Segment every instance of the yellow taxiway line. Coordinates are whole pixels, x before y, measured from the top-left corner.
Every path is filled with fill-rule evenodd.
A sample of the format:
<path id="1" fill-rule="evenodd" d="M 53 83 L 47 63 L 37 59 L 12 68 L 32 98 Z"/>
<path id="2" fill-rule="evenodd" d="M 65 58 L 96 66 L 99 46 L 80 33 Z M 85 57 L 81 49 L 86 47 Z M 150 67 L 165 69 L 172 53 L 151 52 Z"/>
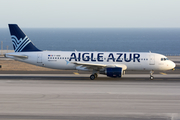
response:
<path id="1" fill-rule="evenodd" d="M 72 72 L 76 75 L 78 75 L 80 74 L 76 72 Z"/>
<path id="2" fill-rule="evenodd" d="M 166 73 L 160 72 L 160 74 L 164 75 L 168 75 Z"/>

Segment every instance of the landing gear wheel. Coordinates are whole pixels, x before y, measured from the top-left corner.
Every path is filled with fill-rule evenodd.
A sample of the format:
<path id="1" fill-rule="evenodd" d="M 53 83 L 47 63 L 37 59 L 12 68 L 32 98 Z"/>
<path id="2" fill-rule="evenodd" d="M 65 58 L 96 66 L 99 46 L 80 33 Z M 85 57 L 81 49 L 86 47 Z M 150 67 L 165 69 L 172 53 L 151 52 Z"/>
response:
<path id="1" fill-rule="evenodd" d="M 94 80 L 95 79 L 95 75 L 93 73 L 90 77 L 91 80 Z"/>
<path id="2" fill-rule="evenodd" d="M 98 74 L 96 73 L 94 73 L 95 78 L 99 77 L 98 76 Z"/>
<path id="3" fill-rule="evenodd" d="M 150 79 L 153 80 L 155 78 L 152 76 L 150 76 Z"/>
<path id="4" fill-rule="evenodd" d="M 154 71 L 152 69 L 150 72 L 150 80 L 153 80 L 154 79 L 153 75 Z"/>

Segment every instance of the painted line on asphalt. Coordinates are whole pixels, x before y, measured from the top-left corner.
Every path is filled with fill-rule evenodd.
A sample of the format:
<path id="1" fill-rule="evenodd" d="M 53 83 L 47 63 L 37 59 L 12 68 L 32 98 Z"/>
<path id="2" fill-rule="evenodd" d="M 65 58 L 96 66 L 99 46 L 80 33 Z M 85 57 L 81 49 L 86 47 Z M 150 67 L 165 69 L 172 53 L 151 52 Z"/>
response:
<path id="1" fill-rule="evenodd" d="M 168 75 L 166 73 L 160 72 L 160 74 L 164 75 Z"/>

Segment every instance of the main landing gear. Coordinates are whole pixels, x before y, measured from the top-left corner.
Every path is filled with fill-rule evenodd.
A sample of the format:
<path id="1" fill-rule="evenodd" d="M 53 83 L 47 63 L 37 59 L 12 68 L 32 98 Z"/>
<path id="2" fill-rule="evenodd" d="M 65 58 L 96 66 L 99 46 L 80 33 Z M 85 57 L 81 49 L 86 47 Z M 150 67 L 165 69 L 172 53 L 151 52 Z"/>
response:
<path id="1" fill-rule="evenodd" d="M 90 74 L 90 79 L 93 80 L 99 76 L 97 75 L 99 74 L 95 73 L 91 75 Z"/>
<path id="2" fill-rule="evenodd" d="M 153 75 L 154 71 L 152 69 L 150 72 L 150 79 L 153 80 L 154 79 Z"/>

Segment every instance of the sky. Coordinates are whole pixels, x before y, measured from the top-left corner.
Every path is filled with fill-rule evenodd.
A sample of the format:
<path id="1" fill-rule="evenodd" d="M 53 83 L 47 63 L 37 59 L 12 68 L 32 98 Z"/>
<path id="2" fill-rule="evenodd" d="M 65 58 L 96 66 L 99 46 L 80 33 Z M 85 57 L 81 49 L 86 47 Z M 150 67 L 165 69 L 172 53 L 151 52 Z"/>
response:
<path id="1" fill-rule="evenodd" d="M 17 24 L 21 27 L 28 28 L 175 28 L 180 28 L 180 0 L 0 0 L 0 28 L 7 28 L 7 24 Z"/>

